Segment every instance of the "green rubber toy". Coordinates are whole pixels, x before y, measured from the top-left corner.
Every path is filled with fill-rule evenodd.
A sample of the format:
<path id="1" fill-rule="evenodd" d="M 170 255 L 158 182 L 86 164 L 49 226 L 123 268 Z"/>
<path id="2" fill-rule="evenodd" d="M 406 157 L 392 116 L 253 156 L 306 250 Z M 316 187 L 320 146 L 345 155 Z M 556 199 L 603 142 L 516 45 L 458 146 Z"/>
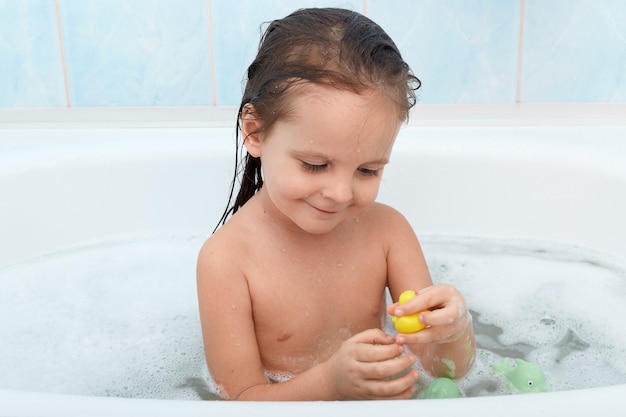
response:
<path id="1" fill-rule="evenodd" d="M 519 359 L 504 358 L 503 360 L 492 365 L 493 370 L 502 376 L 507 380 L 509 388 L 513 391 L 521 393 L 528 393 L 547 392 L 547 387 L 546 378 L 540 367 L 535 364 Z"/>
<path id="2" fill-rule="evenodd" d="M 424 399 L 458 398 L 463 396 L 459 389 L 457 383 L 453 380 L 444 377 L 440 377 L 433 380 L 429 385 L 423 394 Z"/>

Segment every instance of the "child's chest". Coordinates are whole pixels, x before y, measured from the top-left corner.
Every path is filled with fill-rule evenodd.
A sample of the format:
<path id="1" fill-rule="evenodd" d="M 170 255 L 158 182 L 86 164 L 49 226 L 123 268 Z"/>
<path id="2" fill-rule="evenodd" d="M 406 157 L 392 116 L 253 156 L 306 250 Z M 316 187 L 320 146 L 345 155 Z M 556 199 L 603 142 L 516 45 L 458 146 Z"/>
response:
<path id="1" fill-rule="evenodd" d="M 274 369 L 289 370 L 290 364 L 280 365 L 280 361 L 311 361 L 305 368 L 319 361 L 326 360 L 345 339 L 368 328 L 380 328 L 384 310 L 384 292 L 386 285 L 387 270 L 386 257 L 383 250 L 375 245 L 361 242 L 357 247 L 312 248 L 305 252 L 286 248 L 272 251 L 267 250 L 265 256 L 256 257 L 256 264 L 250 265 L 246 274 L 252 299 L 253 314 L 260 352 L 266 365 Z"/>

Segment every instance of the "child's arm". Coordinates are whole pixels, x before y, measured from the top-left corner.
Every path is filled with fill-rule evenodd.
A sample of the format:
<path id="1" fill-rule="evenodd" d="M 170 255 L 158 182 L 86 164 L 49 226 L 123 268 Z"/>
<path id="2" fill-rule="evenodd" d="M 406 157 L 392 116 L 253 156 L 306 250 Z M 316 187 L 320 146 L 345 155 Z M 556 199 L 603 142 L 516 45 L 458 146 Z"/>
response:
<path id="1" fill-rule="evenodd" d="M 391 338 L 378 329 L 369 330 L 356 335 L 342 344 L 339 350 L 328 360 L 296 376 L 289 381 L 272 384 L 266 379 L 256 338 L 251 299 L 245 277 L 232 265 L 237 265 L 236 259 L 229 259 L 227 252 L 207 242 L 200 253 L 197 272 L 199 304 L 206 358 L 212 376 L 221 389 L 225 398 L 243 400 L 317 400 L 410 398 L 418 372 L 413 370 L 398 378 L 392 378 L 411 366 L 416 359 L 413 355 L 401 355 L 404 349 Z"/>
<path id="2" fill-rule="evenodd" d="M 459 378 L 468 372 L 473 363 L 475 355 L 475 339 L 470 315 L 463 297 L 456 288 L 450 285 L 433 285 L 419 242 L 411 227 L 404 217 L 392 208 L 386 215 L 386 233 L 390 233 L 390 242 L 387 253 L 388 269 L 388 283 L 393 300 L 398 300 L 400 293 L 405 290 L 419 291 L 418 295 L 401 306 L 397 302 L 387 307 L 387 313 L 396 316 L 401 316 L 429 310 L 420 314 L 420 321 L 429 327 L 414 334 L 398 334 L 396 340 L 399 345 L 407 345 L 421 360 L 422 366 L 434 376 L 445 376 L 453 378 Z"/>

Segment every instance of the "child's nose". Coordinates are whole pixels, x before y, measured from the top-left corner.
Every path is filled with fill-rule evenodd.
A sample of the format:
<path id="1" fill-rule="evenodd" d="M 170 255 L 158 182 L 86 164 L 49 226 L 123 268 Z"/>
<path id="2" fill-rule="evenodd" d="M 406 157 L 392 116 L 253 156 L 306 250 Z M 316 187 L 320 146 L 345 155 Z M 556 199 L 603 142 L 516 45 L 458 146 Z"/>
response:
<path id="1" fill-rule="evenodd" d="M 353 195 L 352 184 L 352 178 L 338 178 L 336 177 L 331 179 L 324 189 L 322 193 L 323 197 L 330 199 L 338 203 L 343 203 L 347 202 L 351 200 Z"/>

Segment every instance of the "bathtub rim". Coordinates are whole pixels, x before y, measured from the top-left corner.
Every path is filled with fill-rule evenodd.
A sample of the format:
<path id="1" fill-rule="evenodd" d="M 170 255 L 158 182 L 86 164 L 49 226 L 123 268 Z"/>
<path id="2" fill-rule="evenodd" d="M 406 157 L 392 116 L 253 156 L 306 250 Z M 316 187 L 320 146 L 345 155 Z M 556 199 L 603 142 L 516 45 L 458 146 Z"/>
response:
<path id="1" fill-rule="evenodd" d="M 92 417 L 116 415 L 144 415 L 149 412 L 154 417 L 175 415 L 204 416 L 210 413 L 217 415 L 248 415 L 274 417 L 288 413 L 297 413 L 303 416 L 317 416 L 324 413 L 339 413 L 346 417 L 352 416 L 359 417 L 378 416 L 391 412 L 418 412 L 430 415 L 441 415 L 445 409 L 446 416 L 455 411 L 463 414 L 500 417 L 504 413 L 521 416 L 544 413 L 548 415 L 591 415 L 604 412 L 613 416 L 612 411 L 626 408 L 626 396 L 622 395 L 623 386 L 617 385 L 606 387 L 533 394 L 462 398 L 458 399 L 383 401 L 254 402 L 163 400 L 83 396 L 19 391 L 0 389 L 0 414 L 15 417 L 31 417 L 43 415 L 40 410 L 46 410 L 47 417 L 88 415 Z M 557 410 L 554 406 L 555 402 L 561 406 Z"/>

